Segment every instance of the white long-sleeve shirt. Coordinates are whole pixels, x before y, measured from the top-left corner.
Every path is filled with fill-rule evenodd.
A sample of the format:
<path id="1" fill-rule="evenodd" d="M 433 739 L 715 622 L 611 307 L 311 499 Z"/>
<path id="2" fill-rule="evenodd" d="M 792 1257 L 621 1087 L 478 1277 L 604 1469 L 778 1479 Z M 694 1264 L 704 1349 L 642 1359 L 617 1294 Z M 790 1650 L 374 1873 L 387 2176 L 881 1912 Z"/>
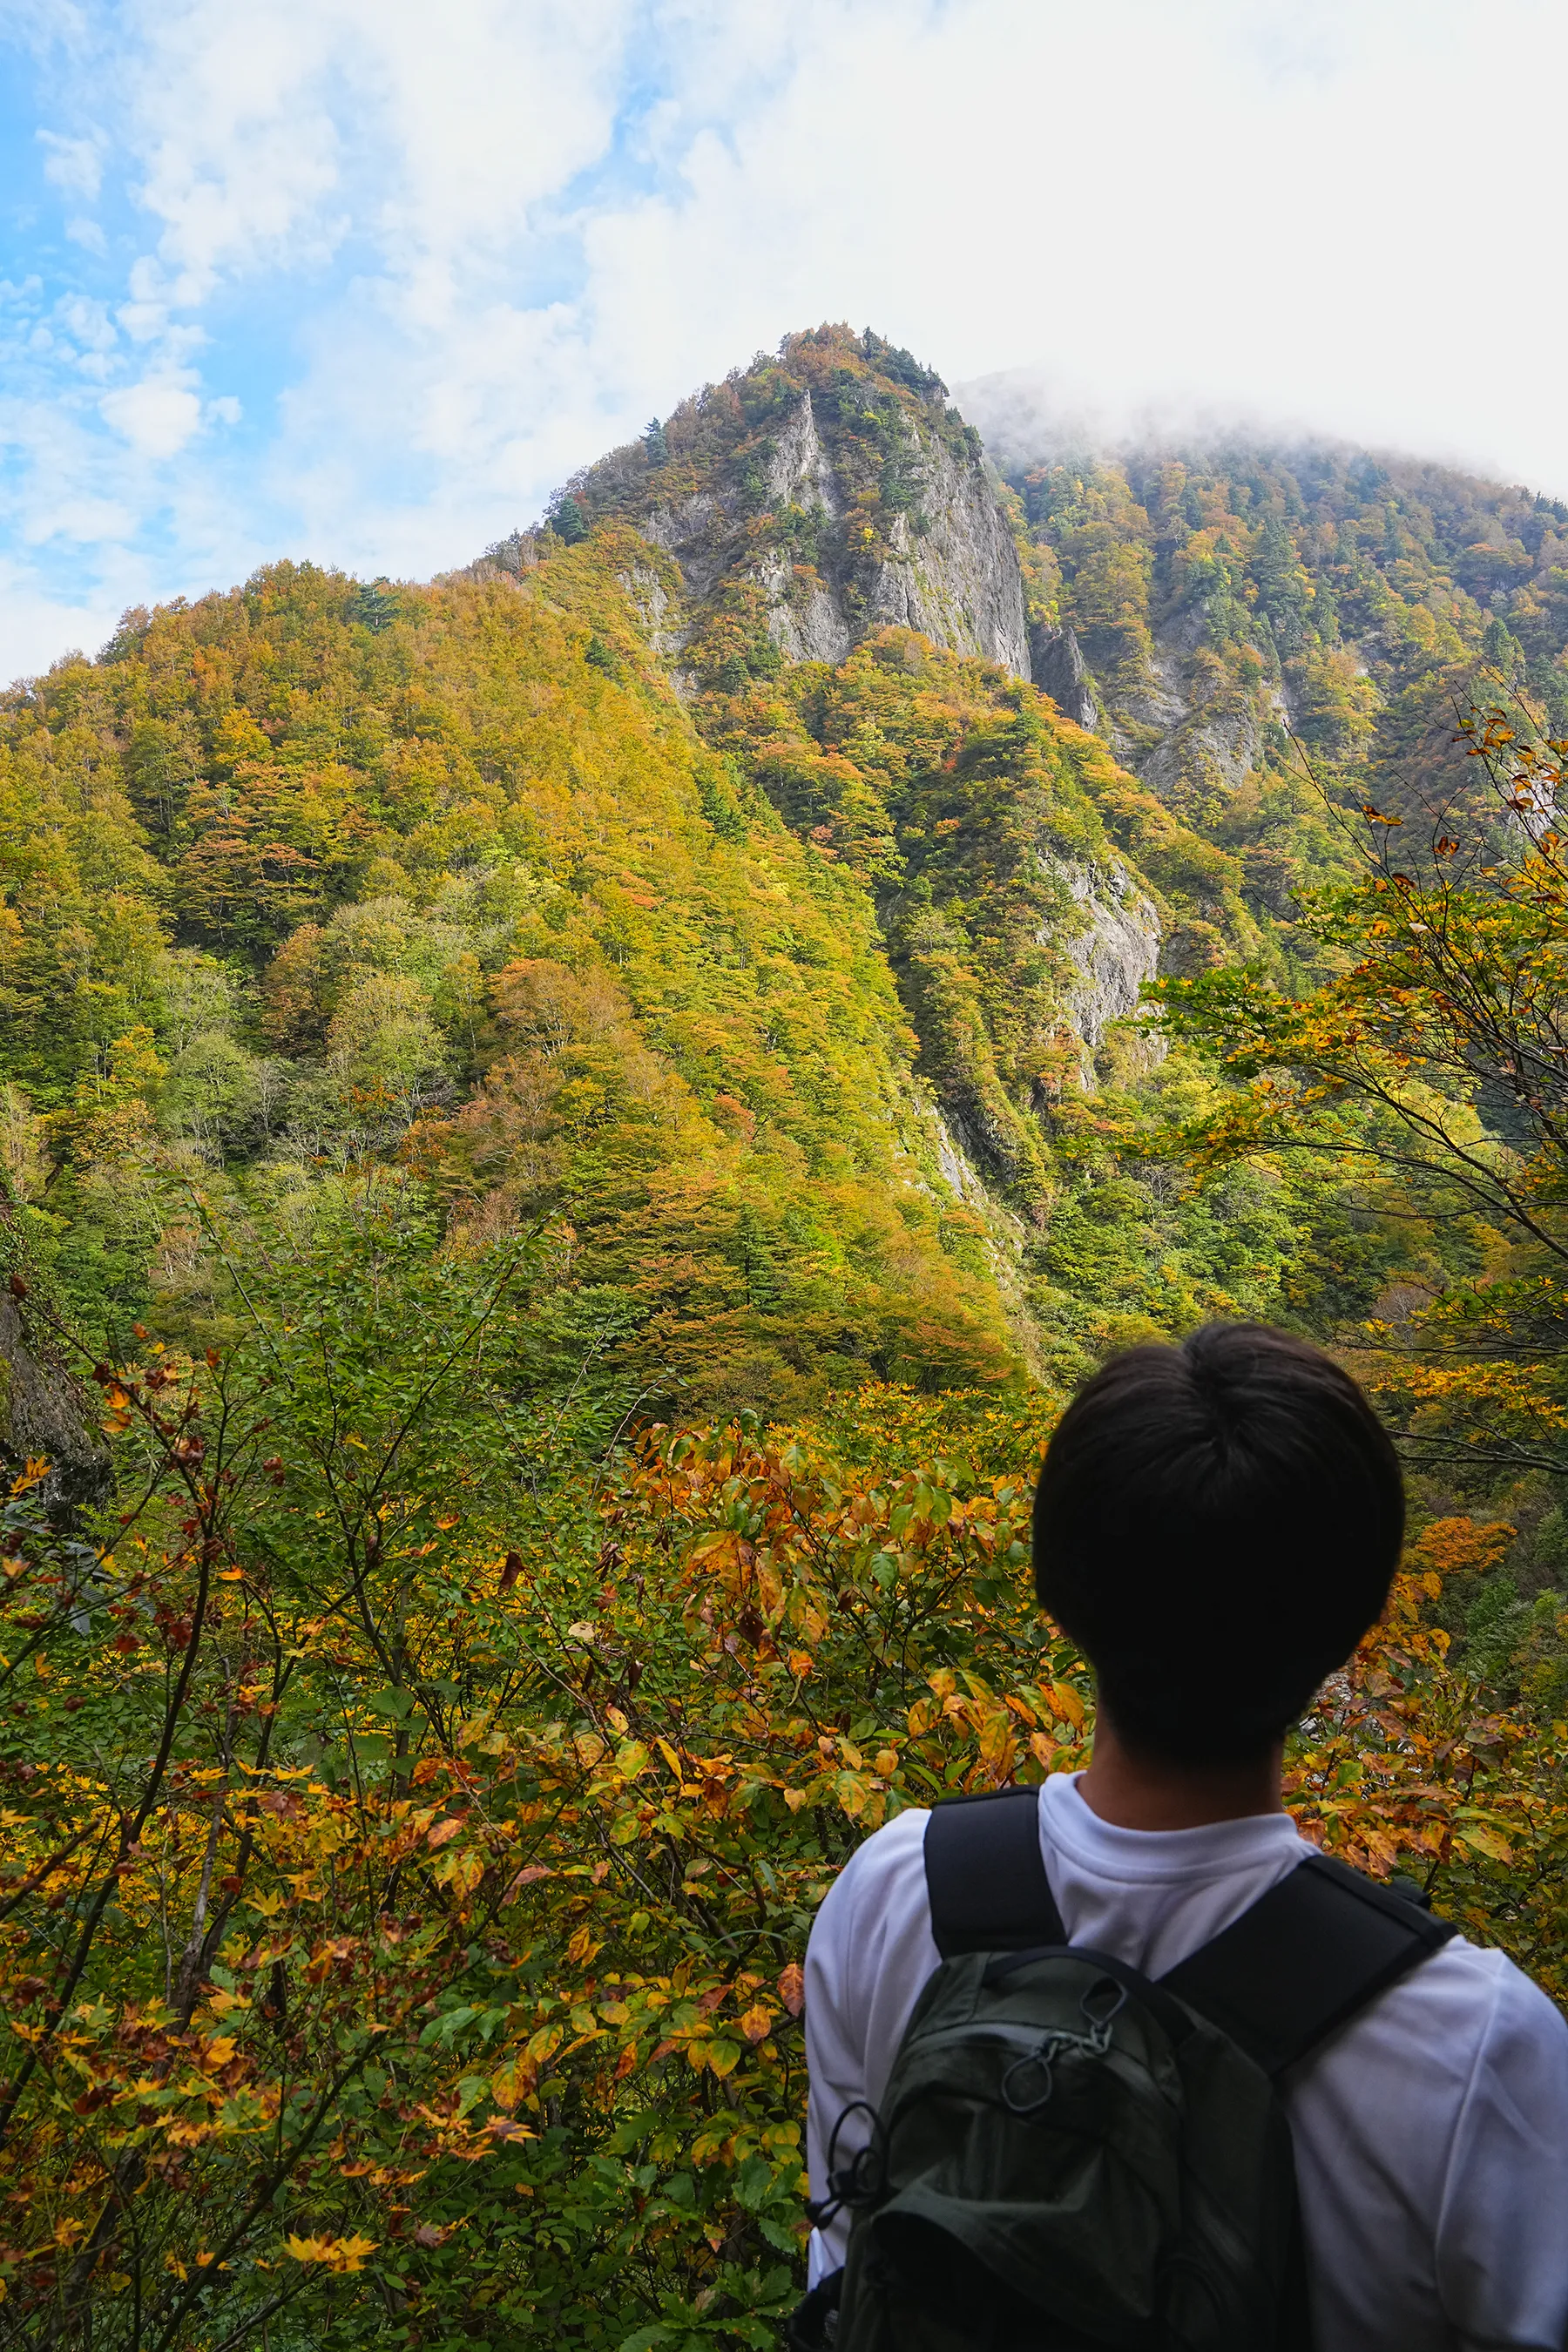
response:
<path id="1" fill-rule="evenodd" d="M 1506 1957 L 1456 1937 L 1303 2061 L 1283 2090 L 1293 2134 L 1319 2352 L 1563 2352 L 1568 2342 L 1568 2025 L 1552 2003 Z M 1159 1978 L 1216 1935 L 1300 1862 L 1305 1845 L 1288 1814 L 1258 1815 L 1169 1833 L 1130 1831 L 1100 1821 L 1068 1774 L 1043 1782 L 1039 1829 L 1047 1877 L 1068 1937 Z M 805 2028 L 810 2084 L 807 2152 L 814 2196 L 826 2195 L 825 2156 L 836 2120 L 857 2099 L 878 2105 L 918 1994 L 937 1966 L 922 1862 L 927 1811 L 910 1810 L 875 1834 L 851 1857 L 821 1906 L 806 1953 Z M 843 2213 L 812 2242 L 812 2283 L 843 2262 L 849 2217 Z M 849 2117 L 839 2137 L 838 2163 L 865 2140 L 864 2118 Z"/>

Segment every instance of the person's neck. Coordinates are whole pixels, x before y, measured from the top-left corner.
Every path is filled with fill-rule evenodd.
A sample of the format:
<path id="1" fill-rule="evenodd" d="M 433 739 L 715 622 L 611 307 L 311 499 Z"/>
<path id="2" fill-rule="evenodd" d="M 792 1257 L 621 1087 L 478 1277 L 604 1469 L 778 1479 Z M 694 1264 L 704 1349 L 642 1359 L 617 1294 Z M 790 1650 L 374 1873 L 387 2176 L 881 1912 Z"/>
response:
<path id="1" fill-rule="evenodd" d="M 1079 1790 L 1096 1815 L 1110 1825 L 1138 1831 L 1172 1831 L 1282 1811 L 1282 1741 L 1261 1755 L 1238 1761 L 1182 1765 L 1141 1753 L 1125 1746 L 1102 1706 L 1098 1715 L 1090 1763 L 1079 1781 Z"/>

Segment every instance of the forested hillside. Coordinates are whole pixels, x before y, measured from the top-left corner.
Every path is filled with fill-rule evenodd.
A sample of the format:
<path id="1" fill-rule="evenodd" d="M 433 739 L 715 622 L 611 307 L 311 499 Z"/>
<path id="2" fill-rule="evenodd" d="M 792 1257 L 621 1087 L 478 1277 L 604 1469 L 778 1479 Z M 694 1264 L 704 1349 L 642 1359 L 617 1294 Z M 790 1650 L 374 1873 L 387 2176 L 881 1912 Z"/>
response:
<path id="1" fill-rule="evenodd" d="M 1568 716 L 1568 511 L 1429 467 L 1330 448 L 1068 453 L 997 432 L 999 472 L 933 373 L 872 335 L 820 328 L 703 392 L 565 487 L 544 520 L 424 586 L 279 562 L 233 590 L 147 614 L 0 700 L 0 1442 L 10 1467 L 0 1641 L 0 2342 L 200 2348 L 559 2340 L 626 2351 L 772 2342 L 800 2252 L 800 1962 L 813 1906 L 855 1839 L 900 1805 L 1081 1761 L 1093 1700 L 1082 1663 L 1026 1605 L 1032 1468 L 1071 1381 L 1116 1346 L 1225 1313 L 1276 1318 L 1335 1346 L 1371 1384 L 1410 1462 L 1415 1540 L 1393 1614 L 1293 1751 L 1292 1801 L 1315 1835 L 1373 1870 L 1415 1869 L 1447 1907 L 1562 1987 L 1568 1617 L 1564 877 L 1552 824 Z"/>

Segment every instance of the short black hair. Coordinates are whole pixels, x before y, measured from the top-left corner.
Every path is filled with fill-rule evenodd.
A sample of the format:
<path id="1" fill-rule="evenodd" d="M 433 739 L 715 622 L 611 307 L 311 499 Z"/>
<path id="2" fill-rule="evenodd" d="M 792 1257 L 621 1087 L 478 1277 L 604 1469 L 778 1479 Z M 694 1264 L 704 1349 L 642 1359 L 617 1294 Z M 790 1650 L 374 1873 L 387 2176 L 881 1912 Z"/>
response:
<path id="1" fill-rule="evenodd" d="M 1403 1546 L 1404 1486 L 1394 1445 L 1357 1383 L 1318 1346 L 1263 1324 L 1212 1322 L 1176 1345 L 1142 1345 L 1106 1363 L 1077 1393 L 1050 1440 L 1034 1504 L 1034 1563 L 1039 1601 L 1095 1667 L 1104 1709 L 1128 1745 L 1176 1761 L 1220 1761 L 1262 1752 L 1300 1716 L 1324 1676 L 1345 1661 L 1384 1607 Z"/>

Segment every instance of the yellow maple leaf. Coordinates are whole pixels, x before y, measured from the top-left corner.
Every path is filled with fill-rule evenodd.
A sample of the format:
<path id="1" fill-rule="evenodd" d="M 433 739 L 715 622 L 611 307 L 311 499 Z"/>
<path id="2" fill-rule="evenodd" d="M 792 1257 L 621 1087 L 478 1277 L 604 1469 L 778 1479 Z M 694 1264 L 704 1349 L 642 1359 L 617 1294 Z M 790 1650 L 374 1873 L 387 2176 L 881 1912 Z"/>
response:
<path id="1" fill-rule="evenodd" d="M 361 2270 L 366 2258 L 376 2250 L 378 2242 L 356 2235 L 350 2235 L 333 2242 L 327 2258 L 330 2269 L 337 2273 L 353 2273 Z"/>

